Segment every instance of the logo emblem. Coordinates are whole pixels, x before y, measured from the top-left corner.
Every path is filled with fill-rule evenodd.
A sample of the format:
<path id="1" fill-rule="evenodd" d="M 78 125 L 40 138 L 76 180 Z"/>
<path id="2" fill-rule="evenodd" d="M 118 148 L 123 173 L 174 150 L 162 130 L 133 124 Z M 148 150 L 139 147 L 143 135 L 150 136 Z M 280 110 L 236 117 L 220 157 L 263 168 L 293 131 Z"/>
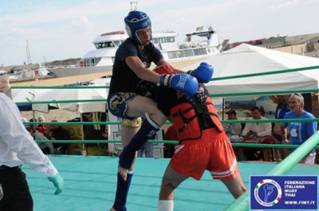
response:
<path id="1" fill-rule="evenodd" d="M 275 180 L 269 179 L 264 179 L 257 183 L 257 184 L 254 190 L 254 196 L 257 202 L 261 205 L 265 207 L 271 207 L 279 203 L 279 202 L 282 197 L 282 191 L 281 187 Z"/>

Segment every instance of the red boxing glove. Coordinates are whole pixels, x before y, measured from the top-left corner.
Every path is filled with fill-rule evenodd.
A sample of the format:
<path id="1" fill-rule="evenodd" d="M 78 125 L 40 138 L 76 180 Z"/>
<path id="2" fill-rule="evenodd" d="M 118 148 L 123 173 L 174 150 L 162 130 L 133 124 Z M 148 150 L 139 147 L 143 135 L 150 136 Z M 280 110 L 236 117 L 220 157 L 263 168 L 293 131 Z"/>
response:
<path id="1" fill-rule="evenodd" d="M 176 74 L 176 73 L 171 65 L 167 64 L 168 65 L 161 65 L 156 67 L 153 71 L 154 71 L 159 74 Z"/>

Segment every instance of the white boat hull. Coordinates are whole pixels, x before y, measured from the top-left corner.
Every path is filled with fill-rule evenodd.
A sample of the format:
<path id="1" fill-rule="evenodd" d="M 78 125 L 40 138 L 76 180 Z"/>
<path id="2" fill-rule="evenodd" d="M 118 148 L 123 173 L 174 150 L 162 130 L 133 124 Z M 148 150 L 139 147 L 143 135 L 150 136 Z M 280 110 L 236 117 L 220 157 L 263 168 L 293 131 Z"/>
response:
<path id="1" fill-rule="evenodd" d="M 106 73 L 112 71 L 112 67 L 111 65 L 109 66 L 103 66 L 85 67 L 70 67 L 60 68 L 48 69 L 53 73 L 54 73 L 56 77 L 63 77 L 77 75 L 81 75 L 95 73 L 104 72 Z"/>
<path id="2" fill-rule="evenodd" d="M 108 73 L 112 72 L 112 65 L 107 65 L 109 66 L 104 66 L 84 67 L 72 67 L 58 68 L 50 69 L 50 71 L 54 73 L 56 77 L 63 77 L 77 75 L 81 75 L 95 73 L 101 73 L 103 72 Z M 187 66 L 198 63 L 202 60 L 206 58 L 208 55 L 204 56 L 188 57 L 190 58 L 185 57 L 182 59 L 178 59 L 168 60 L 168 62 L 174 66 L 176 68 L 181 69 Z"/>

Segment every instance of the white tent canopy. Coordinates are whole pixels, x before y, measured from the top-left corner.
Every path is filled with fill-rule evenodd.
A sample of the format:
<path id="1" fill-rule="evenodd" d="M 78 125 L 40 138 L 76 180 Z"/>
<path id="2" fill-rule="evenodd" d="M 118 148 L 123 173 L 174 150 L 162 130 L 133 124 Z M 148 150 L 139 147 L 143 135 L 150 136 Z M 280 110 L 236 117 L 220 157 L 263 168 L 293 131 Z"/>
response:
<path id="1" fill-rule="evenodd" d="M 241 44 L 241 45 L 217 55 L 206 58 L 204 61 L 212 65 L 215 70 L 213 77 L 219 77 L 239 75 L 244 74 L 259 73 L 263 72 L 296 68 L 319 65 L 319 59 L 315 58 L 291 54 L 245 44 Z M 315 89 L 319 87 L 319 69 L 315 69 L 311 70 L 280 74 L 260 76 L 232 79 L 212 81 L 207 84 L 208 89 L 210 93 L 230 93 L 253 92 L 279 91 L 290 90 Z M 184 69 L 193 69 L 197 67 L 193 65 Z"/>
<path id="2" fill-rule="evenodd" d="M 66 89 L 52 89 L 38 95 L 34 99 L 34 101 L 52 101 L 83 100 L 105 100 L 105 102 L 86 102 L 60 103 L 55 103 L 53 102 L 49 105 L 56 105 L 60 108 L 76 111 L 81 113 L 88 112 L 105 112 L 105 104 L 107 96 L 107 91 L 104 89 L 95 88 L 87 89 L 70 88 Z"/>
<path id="3" fill-rule="evenodd" d="M 14 102 L 24 103 L 22 102 L 28 103 L 38 101 L 51 101 L 53 102 L 49 104 L 63 109 L 73 110 L 71 111 L 77 111 L 81 113 L 88 112 L 105 112 L 106 100 L 108 93 L 108 89 L 98 88 L 83 89 L 73 88 L 70 87 L 66 89 L 27 89 L 29 90 L 17 89 L 19 90 L 14 89 L 12 95 Z M 95 102 L 81 102 L 59 103 L 55 103 L 54 101 L 67 101 L 69 100 L 104 100 L 104 102 L 99 101 Z M 96 83 L 88 86 L 95 86 L 104 85 L 106 84 L 100 84 Z M 36 105 L 45 105 L 43 104 L 33 104 Z"/>

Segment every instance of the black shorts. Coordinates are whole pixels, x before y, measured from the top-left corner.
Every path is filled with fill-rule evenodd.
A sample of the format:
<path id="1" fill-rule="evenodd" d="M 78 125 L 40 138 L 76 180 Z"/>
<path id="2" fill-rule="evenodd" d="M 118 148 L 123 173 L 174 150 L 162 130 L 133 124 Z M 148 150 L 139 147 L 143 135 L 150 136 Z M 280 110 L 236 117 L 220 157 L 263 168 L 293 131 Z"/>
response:
<path id="1" fill-rule="evenodd" d="M 33 211 L 33 202 L 32 198 L 26 179 L 25 175 L 19 167 L 12 167 L 0 166 L 0 211 Z"/>
<path id="2" fill-rule="evenodd" d="M 137 95 L 136 93 L 128 92 L 118 92 L 110 95 L 107 100 L 108 110 L 115 116 L 120 118 L 129 119 L 136 119 L 134 118 L 128 117 L 126 113 L 127 111 L 127 102 L 133 98 Z"/>

